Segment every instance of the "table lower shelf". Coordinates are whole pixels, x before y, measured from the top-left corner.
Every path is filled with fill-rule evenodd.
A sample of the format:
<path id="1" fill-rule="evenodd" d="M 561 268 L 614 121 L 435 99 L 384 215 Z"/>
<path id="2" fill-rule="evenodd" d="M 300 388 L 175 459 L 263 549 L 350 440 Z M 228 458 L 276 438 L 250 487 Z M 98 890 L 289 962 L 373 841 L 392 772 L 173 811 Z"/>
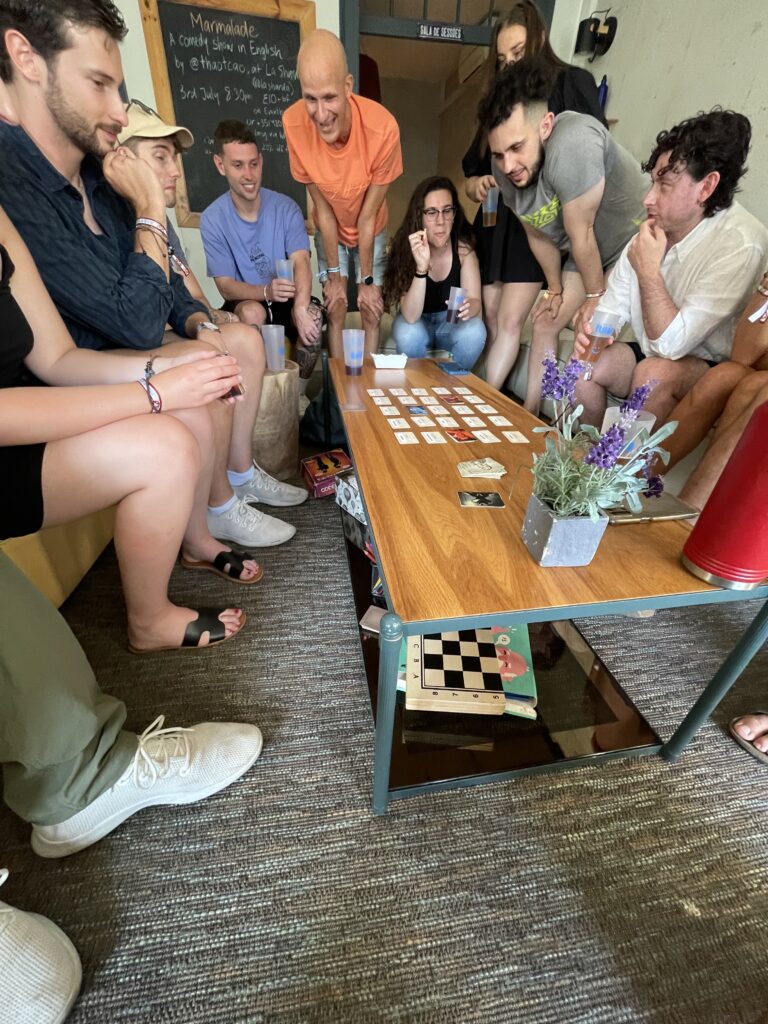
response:
<path id="1" fill-rule="evenodd" d="M 535 721 L 508 715 L 471 715 L 405 709 L 404 693 L 397 696 L 389 786 L 391 798 L 410 795 L 416 789 L 437 789 L 486 781 L 518 773 L 557 769 L 617 756 L 637 756 L 659 752 L 660 740 L 571 621 L 531 624 L 529 632 L 538 692 L 538 715 Z M 370 562 L 349 540 L 347 549 L 358 620 L 370 605 Z M 361 642 L 374 717 L 377 703 L 379 652 L 378 636 L 361 631 Z"/>

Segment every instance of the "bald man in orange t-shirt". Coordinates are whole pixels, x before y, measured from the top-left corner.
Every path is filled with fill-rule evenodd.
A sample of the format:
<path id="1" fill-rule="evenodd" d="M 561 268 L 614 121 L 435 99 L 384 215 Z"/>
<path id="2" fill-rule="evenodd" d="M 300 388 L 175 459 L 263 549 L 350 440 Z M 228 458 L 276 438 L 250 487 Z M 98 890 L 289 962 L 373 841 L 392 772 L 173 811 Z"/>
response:
<path id="1" fill-rule="evenodd" d="M 383 305 L 381 287 L 385 262 L 387 211 L 386 194 L 390 183 L 403 173 L 399 131 L 396 121 L 384 106 L 352 93 L 353 81 L 340 40 L 331 33 L 320 29 L 307 36 L 298 54 L 298 73 L 303 97 L 284 112 L 283 122 L 293 178 L 307 185 L 313 204 L 315 240 L 324 299 L 328 313 L 330 350 L 333 356 L 343 355 L 342 332 L 347 310 L 347 283 L 352 259 L 356 264 L 357 298 L 365 335 L 366 354 L 377 350 Z"/>

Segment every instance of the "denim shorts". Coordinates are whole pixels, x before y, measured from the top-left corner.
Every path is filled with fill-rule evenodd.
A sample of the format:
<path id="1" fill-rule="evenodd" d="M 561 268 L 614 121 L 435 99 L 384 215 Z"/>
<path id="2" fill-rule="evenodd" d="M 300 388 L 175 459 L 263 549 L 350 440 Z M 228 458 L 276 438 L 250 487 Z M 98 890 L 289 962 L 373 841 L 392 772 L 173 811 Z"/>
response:
<path id="1" fill-rule="evenodd" d="M 383 283 L 386 261 L 387 235 L 385 230 L 374 237 L 373 270 L 374 283 L 380 287 Z M 361 278 L 358 246 L 349 246 L 339 243 L 338 248 L 338 257 L 336 265 L 340 266 L 340 277 L 350 278 L 350 259 L 354 262 L 356 274 L 355 279 L 359 285 Z M 314 237 L 319 271 L 327 270 L 329 264 L 325 256 L 320 229 L 316 228 Z"/>

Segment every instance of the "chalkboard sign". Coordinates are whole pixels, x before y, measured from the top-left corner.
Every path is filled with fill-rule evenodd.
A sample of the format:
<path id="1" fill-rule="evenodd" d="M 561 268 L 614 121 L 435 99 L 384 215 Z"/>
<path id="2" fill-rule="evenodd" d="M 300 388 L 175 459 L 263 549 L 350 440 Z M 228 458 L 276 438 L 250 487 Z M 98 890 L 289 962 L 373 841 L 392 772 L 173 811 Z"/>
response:
<path id="1" fill-rule="evenodd" d="M 314 4 L 295 0 L 227 0 L 225 10 L 218 5 L 222 0 L 192 4 L 169 0 L 142 0 L 142 13 L 159 113 L 166 121 L 188 127 L 195 139 L 194 148 L 182 157 L 184 175 L 177 190 L 177 215 L 181 226 L 198 226 L 200 213 L 227 188 L 213 163 L 213 134 L 219 121 L 237 118 L 253 129 L 264 157 L 263 186 L 291 195 L 306 215 L 306 187 L 292 179 L 281 119 L 283 111 L 301 95 L 295 65 L 302 37 L 314 28 Z M 144 99 L 134 91 L 135 98 Z"/>

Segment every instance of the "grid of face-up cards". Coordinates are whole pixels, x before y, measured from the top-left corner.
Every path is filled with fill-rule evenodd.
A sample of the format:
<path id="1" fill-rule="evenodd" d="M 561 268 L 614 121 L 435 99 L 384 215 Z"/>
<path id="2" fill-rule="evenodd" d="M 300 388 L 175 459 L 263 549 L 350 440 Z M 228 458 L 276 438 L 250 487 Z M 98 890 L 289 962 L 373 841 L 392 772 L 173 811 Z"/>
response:
<path id="1" fill-rule="evenodd" d="M 491 428 L 513 428 L 513 423 L 496 408 L 465 386 L 437 386 L 430 388 L 372 388 L 367 390 L 373 404 L 387 420 L 399 445 L 412 445 L 422 442 L 428 445 L 452 443 L 467 444 L 479 442 L 483 444 L 498 444 L 502 439 Z M 513 443 L 528 443 L 528 439 L 519 431 L 502 429 L 503 439 Z"/>

